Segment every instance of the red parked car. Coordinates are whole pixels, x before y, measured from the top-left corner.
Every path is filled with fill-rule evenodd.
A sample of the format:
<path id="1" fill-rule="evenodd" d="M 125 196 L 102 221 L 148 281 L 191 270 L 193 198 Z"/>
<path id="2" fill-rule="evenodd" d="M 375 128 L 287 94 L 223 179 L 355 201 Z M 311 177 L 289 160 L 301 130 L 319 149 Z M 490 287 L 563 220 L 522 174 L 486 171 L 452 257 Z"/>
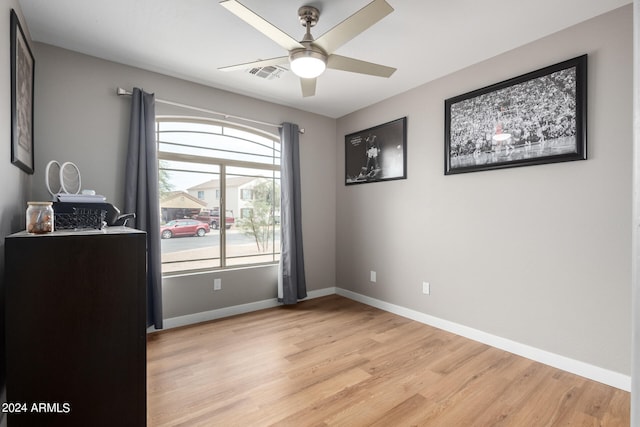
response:
<path id="1" fill-rule="evenodd" d="M 160 228 L 161 238 L 166 239 L 179 236 L 195 236 L 202 237 L 211 230 L 208 223 L 190 219 L 179 219 L 170 221 Z"/>

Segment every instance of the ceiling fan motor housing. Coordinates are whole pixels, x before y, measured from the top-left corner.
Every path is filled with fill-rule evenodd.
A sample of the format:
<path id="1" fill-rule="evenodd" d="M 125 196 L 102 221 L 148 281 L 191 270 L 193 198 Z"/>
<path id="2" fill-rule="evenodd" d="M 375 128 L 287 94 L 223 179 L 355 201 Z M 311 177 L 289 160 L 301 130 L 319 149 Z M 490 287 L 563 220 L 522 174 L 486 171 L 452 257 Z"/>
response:
<path id="1" fill-rule="evenodd" d="M 299 18 L 301 23 L 306 30 L 304 38 L 300 42 L 305 48 L 292 49 L 289 53 L 289 59 L 291 68 L 294 73 L 300 77 L 305 78 L 314 78 L 321 74 L 325 71 L 328 55 L 322 49 L 312 44 L 314 39 L 310 32 L 310 28 L 317 24 L 319 17 L 319 10 L 312 6 L 301 6 L 298 11 Z"/>
<path id="2" fill-rule="evenodd" d="M 312 6 L 303 6 L 299 8 L 298 13 L 300 21 L 303 27 L 308 28 L 313 27 L 317 24 L 319 17 L 320 13 L 318 9 Z"/>

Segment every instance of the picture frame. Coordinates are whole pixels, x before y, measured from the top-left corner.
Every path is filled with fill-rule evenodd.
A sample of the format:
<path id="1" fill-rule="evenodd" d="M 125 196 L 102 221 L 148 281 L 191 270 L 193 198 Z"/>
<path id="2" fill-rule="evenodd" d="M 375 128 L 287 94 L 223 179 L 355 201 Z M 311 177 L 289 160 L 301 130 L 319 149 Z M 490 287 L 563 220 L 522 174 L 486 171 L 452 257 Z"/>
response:
<path id="1" fill-rule="evenodd" d="M 34 174 L 34 92 L 35 60 L 16 13 L 12 8 L 10 16 L 11 94 L 11 162 L 29 174 Z"/>
<path id="2" fill-rule="evenodd" d="M 496 169 L 587 159 L 587 56 L 586 54 L 511 79 L 445 100 L 445 175 Z"/>
<path id="3" fill-rule="evenodd" d="M 406 135 L 407 123 L 407 116 L 389 122 L 349 134 L 345 136 L 345 185 L 352 185 L 374 182 L 407 179 L 407 139 Z"/>

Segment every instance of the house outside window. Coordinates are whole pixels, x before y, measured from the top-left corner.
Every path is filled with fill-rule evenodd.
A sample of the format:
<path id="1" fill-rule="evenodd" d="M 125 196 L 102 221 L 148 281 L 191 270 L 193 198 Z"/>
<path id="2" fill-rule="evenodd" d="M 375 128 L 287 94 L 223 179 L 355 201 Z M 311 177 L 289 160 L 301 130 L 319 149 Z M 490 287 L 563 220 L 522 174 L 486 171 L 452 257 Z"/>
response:
<path id="1" fill-rule="evenodd" d="M 273 263 L 279 261 L 280 239 L 279 208 L 280 200 L 280 142 L 277 136 L 257 130 L 223 122 L 205 119 L 199 120 L 174 117 L 158 117 L 156 123 L 159 163 L 161 227 L 173 220 L 189 219 L 209 224 L 209 231 L 203 235 L 186 235 L 179 237 L 179 229 L 173 236 L 170 229 L 163 228 L 162 251 L 162 274 L 186 271 L 219 269 L 231 267 Z"/>

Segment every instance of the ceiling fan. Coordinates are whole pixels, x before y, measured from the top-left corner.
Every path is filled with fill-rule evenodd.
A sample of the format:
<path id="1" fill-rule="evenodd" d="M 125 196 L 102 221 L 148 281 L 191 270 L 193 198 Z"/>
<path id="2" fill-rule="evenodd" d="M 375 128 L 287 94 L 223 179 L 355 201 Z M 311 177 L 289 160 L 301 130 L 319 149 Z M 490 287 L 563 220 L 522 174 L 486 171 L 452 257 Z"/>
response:
<path id="1" fill-rule="evenodd" d="M 316 88 L 316 78 L 328 68 L 388 78 L 397 70 L 394 68 L 333 54 L 335 50 L 392 12 L 393 8 L 384 0 L 374 0 L 315 40 L 309 31 L 318 21 L 320 13 L 318 9 L 312 6 L 303 6 L 299 8 L 298 13 L 301 24 L 306 28 L 306 33 L 301 41 L 297 41 L 237 1 L 233 0 L 224 0 L 219 3 L 228 10 L 268 37 L 288 51 L 288 55 L 274 58 L 218 68 L 222 71 L 232 71 L 260 67 L 289 64 L 293 72 L 300 77 L 302 92 L 303 97 L 314 96 Z"/>

